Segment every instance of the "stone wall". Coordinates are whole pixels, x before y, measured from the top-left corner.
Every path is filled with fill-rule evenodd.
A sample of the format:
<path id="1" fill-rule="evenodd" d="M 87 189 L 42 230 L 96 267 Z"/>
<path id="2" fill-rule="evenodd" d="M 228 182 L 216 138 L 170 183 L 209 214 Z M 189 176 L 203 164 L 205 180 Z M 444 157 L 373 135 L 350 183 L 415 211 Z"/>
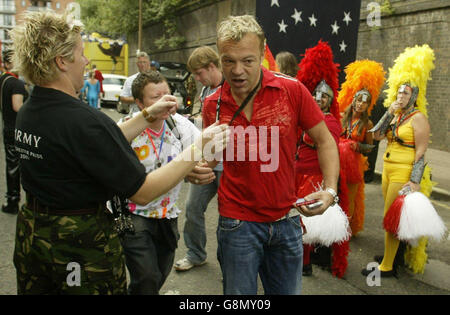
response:
<path id="1" fill-rule="evenodd" d="M 367 22 L 367 6 L 370 0 L 362 0 L 357 56 L 358 59 L 368 58 L 383 63 L 386 72 L 392 66 L 395 59 L 406 47 L 427 43 L 434 49 L 436 58 L 435 64 L 436 68 L 432 73 L 432 80 L 428 85 L 427 99 L 429 103 L 428 111 L 432 132 L 431 143 L 430 147 L 441 150 L 450 151 L 450 112 L 447 106 L 450 99 L 450 38 L 449 34 L 450 6 L 450 0 L 390 0 L 394 10 L 394 14 L 382 14 L 379 27 L 368 27 Z M 256 0 L 204 0 L 180 13 L 177 21 L 179 30 L 186 38 L 186 42 L 181 49 L 166 49 L 160 52 L 152 44 L 155 38 L 152 34 L 162 34 L 161 26 L 156 25 L 144 29 L 143 50 L 151 53 L 152 59 L 163 61 L 175 61 L 185 63 L 193 50 L 202 45 L 210 45 L 215 47 L 216 22 L 229 15 L 255 14 Z M 130 38 L 130 56 L 136 51 L 137 34 L 134 38 Z M 130 59 L 130 74 L 136 71 L 135 63 Z"/>
<path id="2" fill-rule="evenodd" d="M 427 88 L 428 112 L 432 135 L 430 147 L 441 150 L 450 151 L 450 112 L 448 108 L 450 97 L 450 78 L 449 74 L 450 62 L 450 38 L 449 34 L 450 6 L 450 1 L 390 0 L 395 13 L 390 15 L 382 14 L 379 27 L 369 27 L 367 23 L 367 4 L 372 1 L 364 0 L 362 2 L 357 54 L 358 59 L 368 58 L 382 63 L 386 71 L 392 66 L 395 59 L 405 48 L 417 45 L 428 44 L 435 52 L 435 68 L 431 75 L 432 79 L 429 83 Z"/>

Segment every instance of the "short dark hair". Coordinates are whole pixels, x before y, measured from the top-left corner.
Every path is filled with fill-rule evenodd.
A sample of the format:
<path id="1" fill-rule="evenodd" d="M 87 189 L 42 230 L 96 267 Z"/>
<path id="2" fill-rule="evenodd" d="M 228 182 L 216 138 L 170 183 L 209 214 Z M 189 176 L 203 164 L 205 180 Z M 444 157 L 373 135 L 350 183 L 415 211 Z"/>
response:
<path id="1" fill-rule="evenodd" d="M 143 91 L 146 86 L 150 83 L 158 84 L 162 82 L 166 82 L 167 84 L 167 80 L 160 72 L 151 70 L 139 74 L 135 79 L 132 84 L 132 94 L 134 98 L 143 101 Z"/>

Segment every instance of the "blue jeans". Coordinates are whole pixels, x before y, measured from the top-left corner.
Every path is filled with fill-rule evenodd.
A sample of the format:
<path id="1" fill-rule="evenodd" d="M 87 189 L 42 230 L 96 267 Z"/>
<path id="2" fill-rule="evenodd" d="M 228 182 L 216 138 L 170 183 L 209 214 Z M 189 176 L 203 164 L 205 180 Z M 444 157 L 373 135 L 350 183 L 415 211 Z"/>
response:
<path id="1" fill-rule="evenodd" d="M 190 186 L 188 198 L 186 205 L 186 218 L 183 235 L 184 236 L 185 244 L 188 249 L 186 257 L 194 264 L 198 264 L 206 260 L 207 254 L 205 249 L 206 243 L 205 216 L 204 214 L 207 209 L 209 203 L 216 194 L 219 186 L 219 182 L 222 171 L 214 171 L 216 178 L 213 182 L 207 185 L 197 185 L 191 184 Z"/>
<path id="2" fill-rule="evenodd" d="M 299 216 L 288 218 L 280 221 L 269 223 L 260 223 L 236 220 L 220 216 L 217 230 L 218 248 L 217 256 L 222 269 L 224 294 L 229 295 L 237 294 L 252 295 L 257 294 L 257 277 L 259 273 L 266 295 L 271 295 L 281 294 L 286 295 L 300 294 L 301 290 L 303 250 L 302 241 L 302 231 Z"/>

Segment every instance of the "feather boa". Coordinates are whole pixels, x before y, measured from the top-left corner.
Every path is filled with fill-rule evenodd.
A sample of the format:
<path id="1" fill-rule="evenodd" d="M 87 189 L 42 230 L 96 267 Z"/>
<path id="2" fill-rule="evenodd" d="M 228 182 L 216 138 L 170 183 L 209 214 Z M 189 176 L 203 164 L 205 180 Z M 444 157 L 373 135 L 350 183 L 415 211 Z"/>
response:
<path id="1" fill-rule="evenodd" d="M 405 262 L 408 267 L 415 273 L 423 273 L 425 269 L 425 266 L 428 256 L 426 252 L 428 241 L 428 239 L 424 237 L 419 240 L 419 245 L 415 247 L 408 245 L 405 254 Z M 438 183 L 431 181 L 431 169 L 428 164 L 425 168 L 424 174 L 421 183 L 421 192 L 428 197 L 430 196 L 432 191 L 432 187 Z"/>
<path id="2" fill-rule="evenodd" d="M 426 237 L 422 237 L 419 241 L 417 246 L 413 247 L 408 245 L 404 256 L 406 265 L 408 267 L 415 273 L 419 273 L 424 274 L 425 267 L 428 257 L 426 250 L 428 244 L 428 240 Z"/>
<path id="3" fill-rule="evenodd" d="M 328 208 L 323 214 L 310 217 L 302 216 L 302 220 L 306 228 L 307 232 L 302 239 L 305 244 L 320 244 L 328 247 L 335 243 L 340 243 L 349 240 L 351 234 L 347 215 L 342 210 L 340 206 L 337 204 Z"/>
<path id="4" fill-rule="evenodd" d="M 355 184 L 360 183 L 363 179 L 363 175 L 362 170 L 359 166 L 360 153 L 357 152 L 352 149 L 351 146 L 355 141 L 350 139 L 340 138 L 339 144 L 339 148 L 341 167 L 342 171 L 345 173 L 347 183 Z"/>
<path id="5" fill-rule="evenodd" d="M 353 202 L 355 203 L 353 216 L 352 217 L 350 221 L 350 225 L 352 232 L 353 235 L 357 235 L 360 231 L 362 231 L 364 226 L 365 212 L 365 184 L 363 180 L 362 182 L 358 184 L 358 189 L 357 193 Z"/>
<path id="6" fill-rule="evenodd" d="M 399 240 L 407 242 L 414 247 L 418 245 L 421 238 L 426 237 L 438 241 L 443 239 L 447 230 L 444 223 L 436 211 L 429 199 L 423 194 L 419 192 L 415 192 L 407 195 L 397 197 L 389 209 L 384 220 L 384 225 L 387 231 L 396 235 Z"/>

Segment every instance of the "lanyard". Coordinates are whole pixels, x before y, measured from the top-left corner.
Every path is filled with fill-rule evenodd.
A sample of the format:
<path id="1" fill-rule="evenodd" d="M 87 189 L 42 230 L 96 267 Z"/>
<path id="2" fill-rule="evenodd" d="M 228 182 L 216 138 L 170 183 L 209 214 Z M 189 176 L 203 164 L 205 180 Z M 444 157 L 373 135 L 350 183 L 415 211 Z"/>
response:
<path id="1" fill-rule="evenodd" d="M 360 119 L 358 119 L 355 123 L 351 124 L 353 123 L 350 121 L 349 122 L 349 126 L 347 130 L 347 139 L 350 139 L 352 136 L 353 130 L 357 127 L 360 122 Z"/>
<path id="2" fill-rule="evenodd" d="M 420 111 L 416 110 L 413 106 L 413 109 L 408 112 L 409 113 L 401 114 L 399 117 L 396 123 L 394 123 L 393 128 L 393 138 L 399 143 L 404 146 L 412 148 L 415 148 L 415 143 L 413 142 L 407 142 L 400 138 L 399 135 L 399 129 L 401 124 L 405 121 Z"/>
<path id="3" fill-rule="evenodd" d="M 159 151 L 159 153 L 157 152 L 156 147 L 154 143 L 151 135 L 147 127 L 146 132 L 150 140 L 155 153 L 156 157 L 158 161 L 157 166 L 157 168 L 161 167 L 162 164 L 160 158 L 161 152 L 164 142 L 164 137 L 166 125 L 165 121 L 164 120 L 163 130 L 161 136 L 161 141 Z"/>
<path id="4" fill-rule="evenodd" d="M 258 83 L 255 87 L 248 95 L 240 106 L 239 108 L 234 114 L 232 118 L 228 124 L 230 126 L 235 119 L 242 111 L 246 106 L 250 100 L 255 94 L 262 82 L 263 76 L 263 71 L 261 70 L 259 82 Z M 216 112 L 216 121 L 220 121 L 220 110 L 222 94 L 223 89 L 223 85 L 222 84 L 221 89 L 217 103 Z"/>
<path id="5" fill-rule="evenodd" d="M 408 112 L 409 113 L 399 115 L 399 117 L 396 123 L 394 124 L 393 128 L 393 132 L 398 138 L 398 130 L 400 126 L 404 121 L 408 119 L 414 115 L 418 112 L 414 107 L 413 109 Z"/>

